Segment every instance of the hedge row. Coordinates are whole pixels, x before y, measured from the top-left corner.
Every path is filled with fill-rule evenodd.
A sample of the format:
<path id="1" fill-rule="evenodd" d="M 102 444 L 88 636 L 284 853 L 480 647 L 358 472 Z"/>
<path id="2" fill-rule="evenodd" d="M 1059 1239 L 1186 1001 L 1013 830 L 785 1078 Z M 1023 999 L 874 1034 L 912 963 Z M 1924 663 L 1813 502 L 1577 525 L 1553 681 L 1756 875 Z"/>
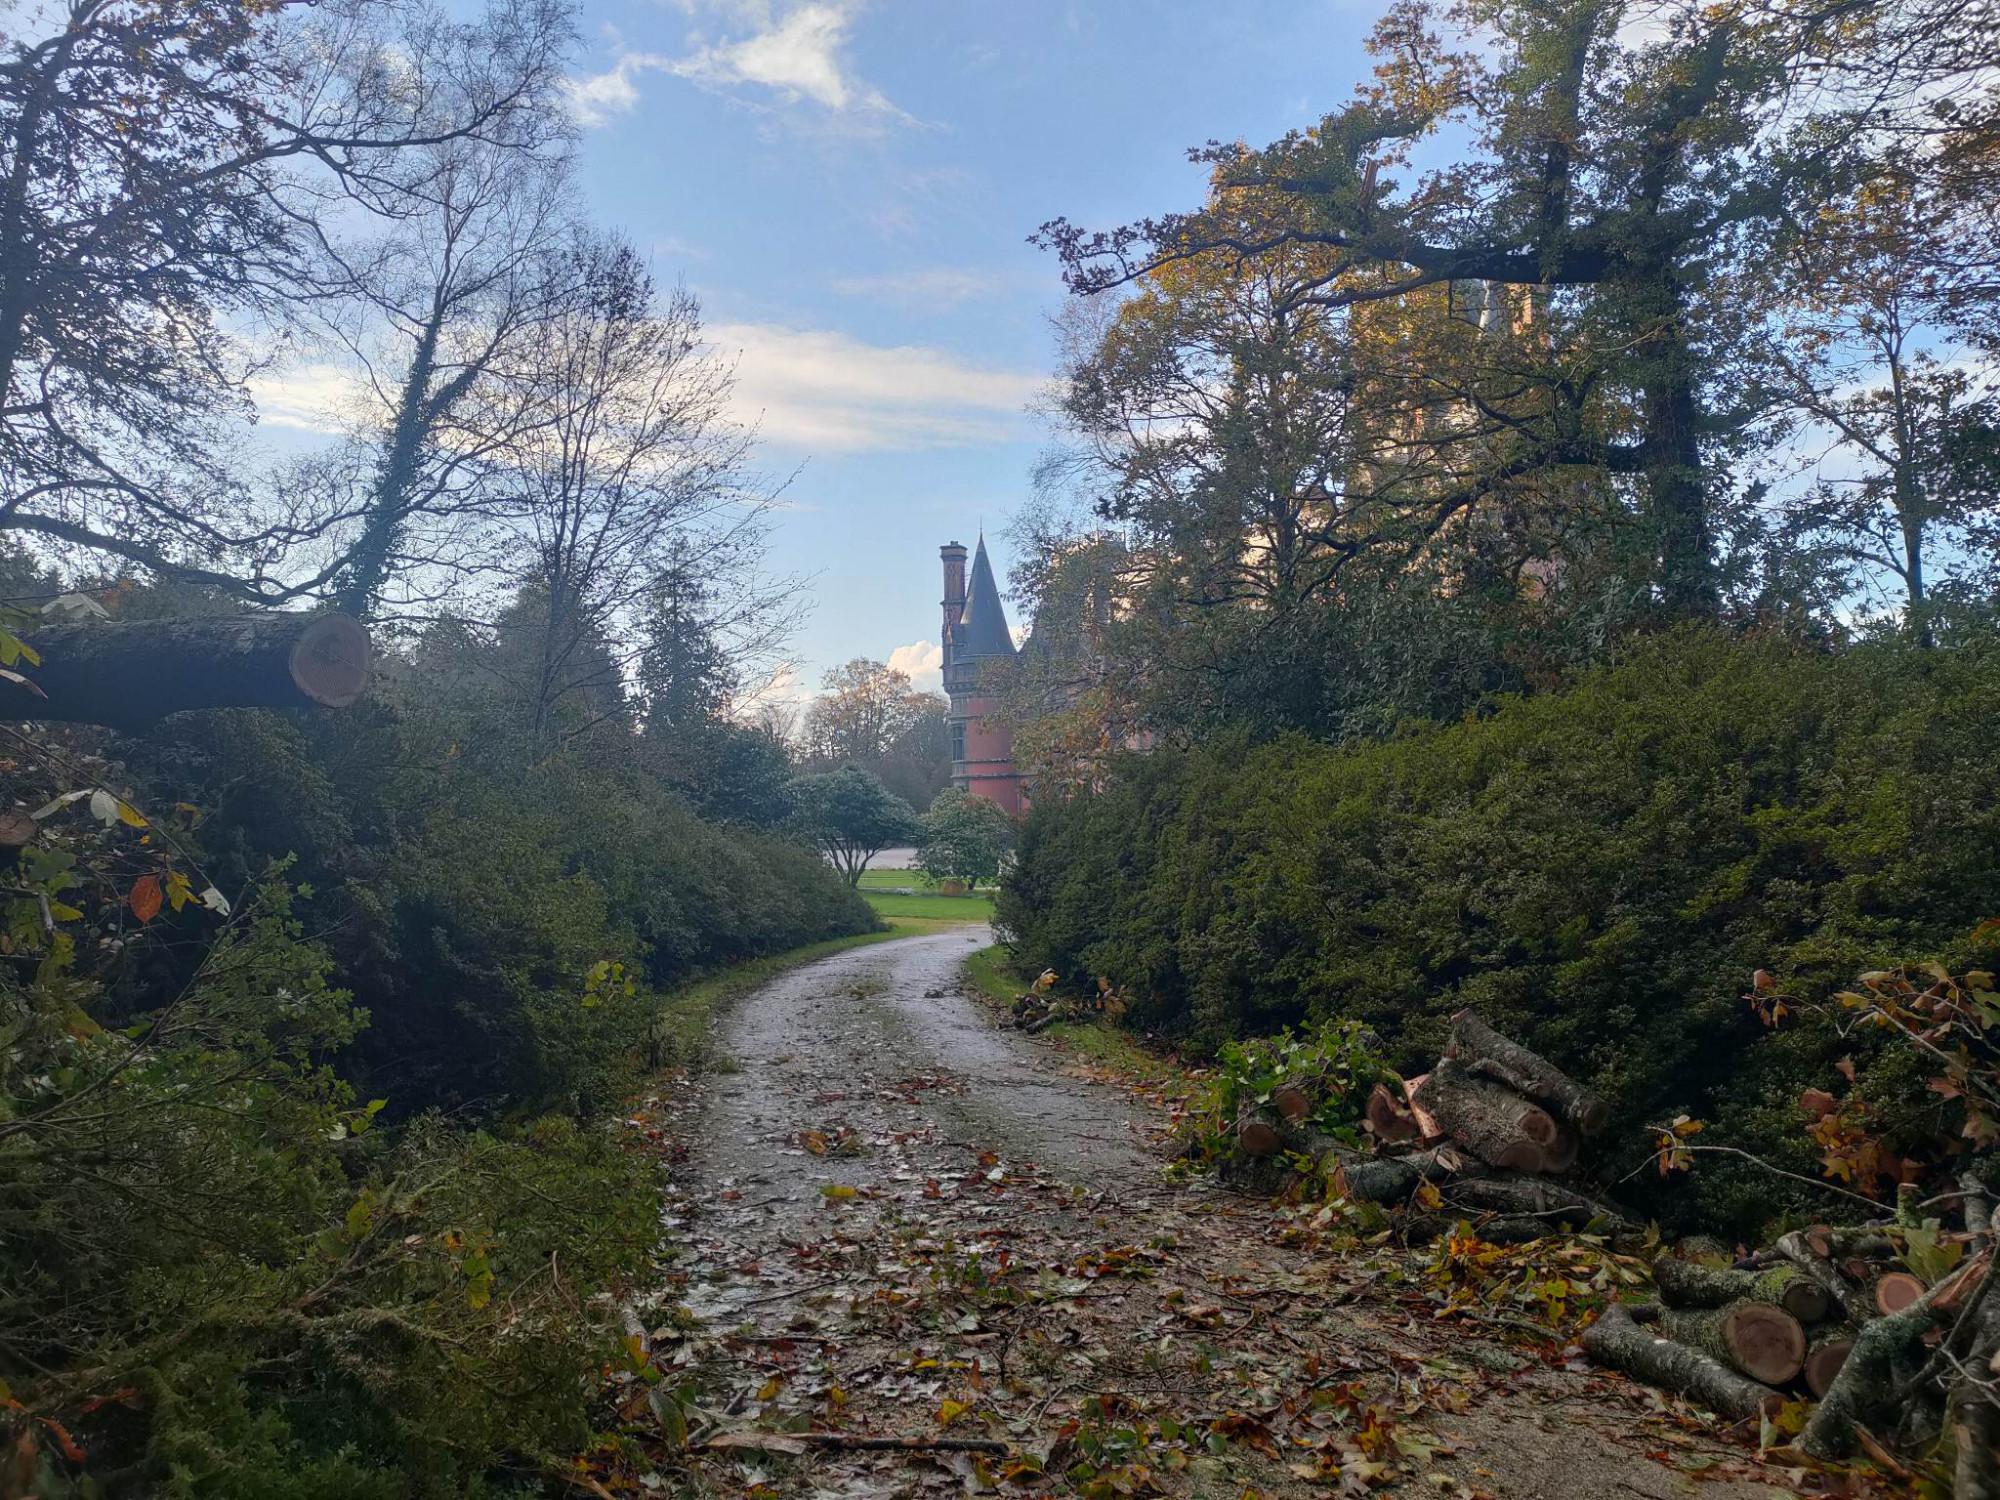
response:
<path id="1" fill-rule="evenodd" d="M 1685 1112 L 1793 1170 L 1814 1171 L 1795 1098 L 1856 1045 L 1827 1021 L 1767 1033 L 1742 997 L 1761 966 L 1805 1009 L 1867 968 L 1906 958 L 1963 957 L 1973 923 L 2000 912 L 2000 647 L 1985 641 L 1936 652 L 1883 643 L 1831 654 L 1776 640 L 1690 630 L 1653 641 L 1566 691 L 1507 703 L 1489 717 L 1345 749 L 1294 737 L 1256 746 L 1240 740 L 1124 760 L 1099 792 L 1035 808 L 998 910 L 1028 966 L 1111 979 L 1135 999 L 1130 1020 L 1204 1048 L 1311 1018 L 1356 1017 L 1375 1027 L 1407 1069 L 1435 1057 L 1448 1015 L 1468 1004 L 1609 1094 L 1619 1111 L 1597 1166 L 1612 1177 L 1645 1165 L 1647 1124 Z M 1643 1191 L 1661 1211 L 1747 1224 L 1778 1209 L 1826 1210 L 1756 1170 L 1709 1171 Z M 1921 1089 L 1885 1071 L 1863 1082 L 1921 1112 Z"/>

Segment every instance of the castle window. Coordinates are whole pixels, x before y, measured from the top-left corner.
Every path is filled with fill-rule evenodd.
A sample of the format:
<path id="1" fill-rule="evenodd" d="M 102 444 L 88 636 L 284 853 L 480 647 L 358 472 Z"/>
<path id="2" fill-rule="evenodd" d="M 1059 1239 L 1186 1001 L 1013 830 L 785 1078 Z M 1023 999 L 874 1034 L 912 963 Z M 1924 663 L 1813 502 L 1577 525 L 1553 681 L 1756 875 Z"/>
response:
<path id="1" fill-rule="evenodd" d="M 962 721 L 953 721 L 950 726 L 950 755 L 953 762 L 963 762 L 966 758 L 966 745 L 965 726 Z"/>

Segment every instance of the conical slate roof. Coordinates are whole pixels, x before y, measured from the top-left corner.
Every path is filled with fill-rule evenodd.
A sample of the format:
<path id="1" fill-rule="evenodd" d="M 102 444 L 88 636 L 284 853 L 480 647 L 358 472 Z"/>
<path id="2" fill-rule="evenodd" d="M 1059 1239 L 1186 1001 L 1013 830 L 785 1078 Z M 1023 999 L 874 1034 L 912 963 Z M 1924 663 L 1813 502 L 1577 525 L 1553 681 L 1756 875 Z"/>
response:
<path id="1" fill-rule="evenodd" d="M 967 591 L 967 600 L 955 637 L 956 653 L 966 657 L 1013 656 L 1015 649 L 982 535 L 977 545 Z"/>

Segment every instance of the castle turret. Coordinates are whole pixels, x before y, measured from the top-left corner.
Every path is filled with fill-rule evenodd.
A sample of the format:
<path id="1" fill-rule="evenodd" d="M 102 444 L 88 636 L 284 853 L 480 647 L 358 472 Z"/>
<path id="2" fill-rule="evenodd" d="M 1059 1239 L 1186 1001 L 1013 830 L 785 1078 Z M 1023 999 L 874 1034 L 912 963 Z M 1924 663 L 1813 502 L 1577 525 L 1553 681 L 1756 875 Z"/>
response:
<path id="1" fill-rule="evenodd" d="M 949 721 L 953 785 L 994 801 L 1012 815 L 1024 810 L 1023 790 L 1013 762 L 1010 730 L 1000 715 L 998 674 L 1013 662 L 1015 647 L 982 535 L 976 545 L 969 580 L 965 572 L 965 548 L 953 542 L 940 549 L 945 581 L 943 651 L 944 688 L 950 700 Z"/>

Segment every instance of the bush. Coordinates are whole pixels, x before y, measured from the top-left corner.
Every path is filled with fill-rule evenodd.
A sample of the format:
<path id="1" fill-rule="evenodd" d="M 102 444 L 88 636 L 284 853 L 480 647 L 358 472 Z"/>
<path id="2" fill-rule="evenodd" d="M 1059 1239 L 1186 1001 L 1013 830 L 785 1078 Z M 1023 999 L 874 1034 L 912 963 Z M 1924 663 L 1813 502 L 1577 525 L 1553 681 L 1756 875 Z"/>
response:
<path id="1" fill-rule="evenodd" d="M 1509 702 L 1485 720 L 1410 728 L 1387 742 L 1345 750 L 1296 738 L 1128 758 L 1101 792 L 1036 806 L 997 909 L 1029 967 L 1051 966 L 1078 982 L 1103 974 L 1135 1000 L 1129 1019 L 1209 1047 L 1311 1019 L 1358 1018 L 1386 1038 L 1400 1066 L 1418 1071 L 1436 1057 L 1450 1013 L 1466 1004 L 1602 1090 L 1618 1107 L 1601 1166 L 1619 1174 L 1644 1162 L 1647 1122 L 1687 1112 L 1797 1171 L 1815 1169 L 1799 1140 L 1798 1089 L 1819 1081 L 1845 1044 L 1828 1025 L 1767 1034 L 1741 996 L 1760 966 L 1791 994 L 1826 993 L 1857 971 L 1935 952 L 1958 958 L 1974 922 L 2000 909 L 2000 650 L 1989 640 L 1937 652 L 1884 643 L 1828 655 L 1775 640 L 1688 629 L 1655 641 L 1560 693 Z M 1788 1203 L 1767 1178 L 1707 1169 L 1693 1182 L 1655 1185 L 1656 1208 L 1746 1224 Z"/>

